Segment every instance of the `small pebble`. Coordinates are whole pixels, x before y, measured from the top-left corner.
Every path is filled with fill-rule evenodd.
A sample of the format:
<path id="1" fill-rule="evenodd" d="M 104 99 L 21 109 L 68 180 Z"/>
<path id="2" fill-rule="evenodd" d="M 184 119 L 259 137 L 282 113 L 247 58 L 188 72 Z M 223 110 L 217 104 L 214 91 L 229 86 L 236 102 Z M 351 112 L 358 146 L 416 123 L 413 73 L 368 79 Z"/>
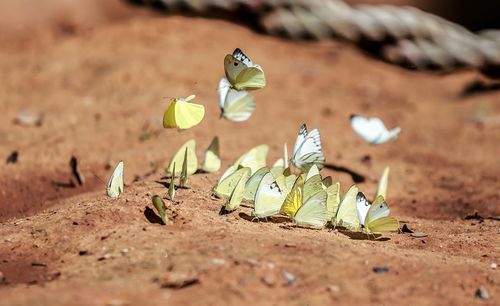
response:
<path id="1" fill-rule="evenodd" d="M 245 262 L 251 266 L 257 266 L 259 264 L 257 260 L 255 259 L 246 259 Z"/>
<path id="2" fill-rule="evenodd" d="M 198 284 L 199 280 L 197 275 L 193 273 L 182 273 L 170 272 L 159 279 L 159 281 L 161 288 L 166 288 L 179 289 L 193 285 Z"/>
<path id="3" fill-rule="evenodd" d="M 373 268 L 373 272 L 378 273 L 385 273 L 389 271 L 389 268 L 385 266 L 378 266 Z"/>
<path id="4" fill-rule="evenodd" d="M 286 281 L 287 286 L 288 285 L 292 285 L 295 282 L 296 278 L 292 273 L 286 271 L 285 270 L 282 274 Z"/>
<path id="5" fill-rule="evenodd" d="M 124 256 L 125 256 L 129 253 L 129 249 L 127 248 L 125 248 L 121 250 L 121 254 Z"/>
<path id="6" fill-rule="evenodd" d="M 340 291 L 340 287 L 336 285 L 329 285 L 328 287 L 327 285 L 327 290 L 332 293 L 338 293 Z"/>
<path id="7" fill-rule="evenodd" d="M 494 262 L 490 264 L 490 268 L 494 270 L 495 269 L 498 267 L 497 263 Z"/>
<path id="8" fill-rule="evenodd" d="M 221 258 L 213 258 L 212 260 L 211 258 L 211 263 L 214 265 L 223 265 L 225 264 L 225 260 Z"/>
<path id="9" fill-rule="evenodd" d="M 106 306 L 125 306 L 130 304 L 129 302 L 122 300 L 117 299 L 113 299 L 109 301 L 106 304 Z"/>
<path id="10" fill-rule="evenodd" d="M 102 256 L 98 258 L 98 261 L 102 261 L 108 259 L 109 259 L 113 256 L 109 253 L 107 253 Z"/>
<path id="11" fill-rule="evenodd" d="M 1 271 L 0 273 L 0 283 L 4 282 L 6 279 L 3 273 Z"/>
<path id="12" fill-rule="evenodd" d="M 275 279 L 274 275 L 269 274 L 265 276 L 260 279 L 264 282 L 263 283 L 270 287 L 274 287 L 274 286 L 276 283 L 276 277 Z"/>
<path id="13" fill-rule="evenodd" d="M 476 290 L 475 294 L 477 298 L 478 297 L 484 300 L 488 300 L 490 298 L 490 294 L 488 292 L 485 287 L 481 286 Z"/>
<path id="14" fill-rule="evenodd" d="M 292 243 L 287 243 L 286 242 L 285 247 L 293 248 L 296 247 L 296 244 Z"/>

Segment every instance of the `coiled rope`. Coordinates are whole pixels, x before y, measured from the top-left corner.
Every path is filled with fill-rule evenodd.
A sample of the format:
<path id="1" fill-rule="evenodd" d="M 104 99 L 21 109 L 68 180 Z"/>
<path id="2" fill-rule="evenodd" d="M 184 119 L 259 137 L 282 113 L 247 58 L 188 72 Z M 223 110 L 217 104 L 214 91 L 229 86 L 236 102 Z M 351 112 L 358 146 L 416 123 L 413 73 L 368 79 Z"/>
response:
<path id="1" fill-rule="evenodd" d="M 320 39 L 340 38 L 354 43 L 384 60 L 407 68 L 423 70 L 436 70 L 448 72 L 461 68 L 476 69 L 491 77 L 500 78 L 500 30 L 490 30 L 473 33 L 463 27 L 439 17 L 412 7 L 403 7 L 388 5 L 361 5 L 351 6 L 340 0 L 136 0 L 132 2 L 147 4 L 174 13 L 179 12 L 212 17 L 232 17 L 236 14 L 244 13 L 246 18 L 252 18 L 251 23 L 268 34 L 285 36 L 295 39 L 307 38 Z"/>

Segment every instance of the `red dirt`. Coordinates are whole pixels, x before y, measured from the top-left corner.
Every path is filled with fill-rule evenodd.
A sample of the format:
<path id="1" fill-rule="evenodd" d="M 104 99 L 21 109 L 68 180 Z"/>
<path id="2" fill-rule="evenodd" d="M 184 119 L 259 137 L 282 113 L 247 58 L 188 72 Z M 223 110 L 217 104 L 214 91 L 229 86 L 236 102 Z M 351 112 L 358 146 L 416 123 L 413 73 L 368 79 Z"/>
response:
<path id="1" fill-rule="evenodd" d="M 351 47 L 335 43 L 292 42 L 256 34 L 246 28 L 221 21 L 179 17 L 161 18 L 136 17 L 52 38 L 31 37 L 18 47 L 15 43 L 0 49 L 0 102 L 4 120 L 0 121 L 0 156 L 6 157 L 14 150 L 20 151 L 17 164 L 0 164 L 0 219 L 0 269 L 6 280 L 0 287 L 0 305 L 119 305 L 152 304 L 230 305 L 281 304 L 306 305 L 340 304 L 499 305 L 500 276 L 490 265 L 500 261 L 500 226 L 497 220 L 463 220 L 475 212 L 484 217 L 500 216 L 498 146 L 500 134 L 499 126 L 480 127 L 471 120 L 480 109 L 491 115 L 500 113 L 499 92 L 462 97 L 460 93 L 466 85 L 480 77 L 473 71 L 444 76 L 405 71 L 368 58 Z M 199 157 L 214 135 L 219 135 L 224 167 L 250 147 L 263 143 L 271 145 L 269 163 L 280 157 L 283 141 L 291 146 L 301 122 L 320 129 L 328 163 L 348 167 L 368 177 L 359 187 L 371 196 L 376 187 L 376 180 L 385 166 L 390 165 L 389 200 L 394 217 L 407 222 L 410 228 L 430 234 L 420 240 L 399 234 L 384 235 L 389 240 L 375 241 L 355 239 L 336 231 L 295 228 L 287 223 L 257 223 L 246 221 L 247 207 L 226 217 L 217 215 L 223 201 L 210 199 L 210 190 L 220 174 L 197 174 L 190 178 L 191 189 L 177 191 L 179 204 L 167 204 L 173 225 L 163 226 L 150 222 L 145 211 L 153 194 L 164 194 L 167 190 L 160 184 L 165 164 L 182 143 L 195 136 Z M 249 122 L 237 123 L 220 120 L 216 99 L 217 82 L 223 74 L 222 56 L 239 46 L 265 69 L 269 87 L 254 93 L 258 107 Z M 197 94 L 197 101 L 207 107 L 207 115 L 200 125 L 183 133 L 161 129 L 161 117 L 170 97 Z M 348 118 L 351 112 L 382 117 L 389 126 L 402 126 L 399 140 L 379 146 L 368 146 L 351 131 Z M 118 160 L 125 160 L 125 193 L 116 201 L 104 196 L 105 182 Z M 55 187 L 52 182 L 66 182 L 71 179 L 68 161 L 72 155 L 77 156 L 87 184 L 73 189 Z M 27 127 L 13 124 L 17 112 L 24 109 L 45 114 L 41 127 Z M 196 276 L 200 282 L 182 289 L 161 288 L 165 278 L 174 278 L 174 273 Z M 353 182 L 347 174 L 326 169 L 324 173 L 341 181 L 343 191 Z M 487 302 L 475 297 L 475 290 L 483 285 L 492 296 Z M 285 270 L 296 276 L 295 284 L 286 285 L 282 274 Z M 388 266 L 389 272 L 380 274 L 372 272 L 374 266 Z M 371 156 L 371 165 L 361 162 L 365 154 Z M 31 266 L 33 262 L 43 263 L 46 267 Z"/>

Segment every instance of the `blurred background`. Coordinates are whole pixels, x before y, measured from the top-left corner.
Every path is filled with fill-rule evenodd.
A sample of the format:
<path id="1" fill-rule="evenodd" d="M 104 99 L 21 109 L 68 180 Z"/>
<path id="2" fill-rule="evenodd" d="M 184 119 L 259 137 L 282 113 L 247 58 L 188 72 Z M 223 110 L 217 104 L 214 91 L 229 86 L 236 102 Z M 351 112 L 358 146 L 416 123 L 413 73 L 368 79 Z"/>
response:
<path id="1" fill-rule="evenodd" d="M 107 22 L 128 18 L 142 14 L 152 15 L 157 14 L 147 8 L 131 5 L 131 1 L 121 0 L 87 0 L 83 1 L 69 0 L 2 0 L 0 4 L 0 39 L 15 39 L 22 40 L 34 35 L 65 35 Z M 479 0 L 475 1 L 463 0 L 346 0 L 351 4 L 385 4 L 414 6 L 426 11 L 439 15 L 445 18 L 463 25 L 474 31 L 482 29 L 500 27 L 500 1 L 492 0 Z"/>

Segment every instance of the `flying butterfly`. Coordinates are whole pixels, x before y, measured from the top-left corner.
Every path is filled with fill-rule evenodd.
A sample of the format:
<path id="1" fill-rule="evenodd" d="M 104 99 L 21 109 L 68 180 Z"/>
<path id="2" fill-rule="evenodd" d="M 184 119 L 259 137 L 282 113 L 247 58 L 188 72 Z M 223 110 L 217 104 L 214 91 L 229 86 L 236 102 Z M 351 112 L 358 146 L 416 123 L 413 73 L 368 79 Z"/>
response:
<path id="1" fill-rule="evenodd" d="M 244 54 L 238 47 L 233 53 L 225 56 L 224 61 L 224 68 L 226 77 L 231 85 L 231 87 L 238 91 L 245 90 L 252 90 L 264 88 L 266 85 L 265 75 L 262 69 L 259 65 L 253 64 L 249 57 Z"/>
<path id="2" fill-rule="evenodd" d="M 228 80 L 224 78 L 220 80 L 218 89 L 219 99 L 219 103 L 221 111 L 221 117 L 229 120 L 238 122 L 243 121 L 249 119 L 255 109 L 256 104 L 254 98 L 246 91 L 238 91 L 232 88 Z"/>
<path id="3" fill-rule="evenodd" d="M 400 132 L 402 128 L 398 127 L 389 130 L 387 129 L 381 119 L 376 117 L 368 118 L 358 115 L 351 115 L 351 126 L 355 133 L 359 135 L 363 139 L 370 144 L 380 144 L 396 139 Z"/>
<path id="4" fill-rule="evenodd" d="M 107 195 L 112 198 L 118 198 L 123 191 L 124 189 L 123 177 L 124 163 L 123 161 L 120 161 L 113 172 L 113 173 L 109 180 L 106 191 Z"/>
<path id="5" fill-rule="evenodd" d="M 316 165 L 320 169 L 323 167 L 325 160 L 322 150 L 319 130 L 315 129 L 308 133 L 306 124 L 303 124 L 300 129 L 296 140 L 291 160 L 292 164 L 303 172 L 306 172 L 312 165 Z"/>
<path id="6" fill-rule="evenodd" d="M 195 126 L 201 122 L 203 118 L 205 113 L 205 109 L 203 105 L 192 103 L 189 102 L 194 99 L 196 95 L 191 95 L 185 98 L 176 98 L 172 99 L 164 114 L 163 120 L 163 124 L 164 128 L 169 128 L 188 129 Z"/>

